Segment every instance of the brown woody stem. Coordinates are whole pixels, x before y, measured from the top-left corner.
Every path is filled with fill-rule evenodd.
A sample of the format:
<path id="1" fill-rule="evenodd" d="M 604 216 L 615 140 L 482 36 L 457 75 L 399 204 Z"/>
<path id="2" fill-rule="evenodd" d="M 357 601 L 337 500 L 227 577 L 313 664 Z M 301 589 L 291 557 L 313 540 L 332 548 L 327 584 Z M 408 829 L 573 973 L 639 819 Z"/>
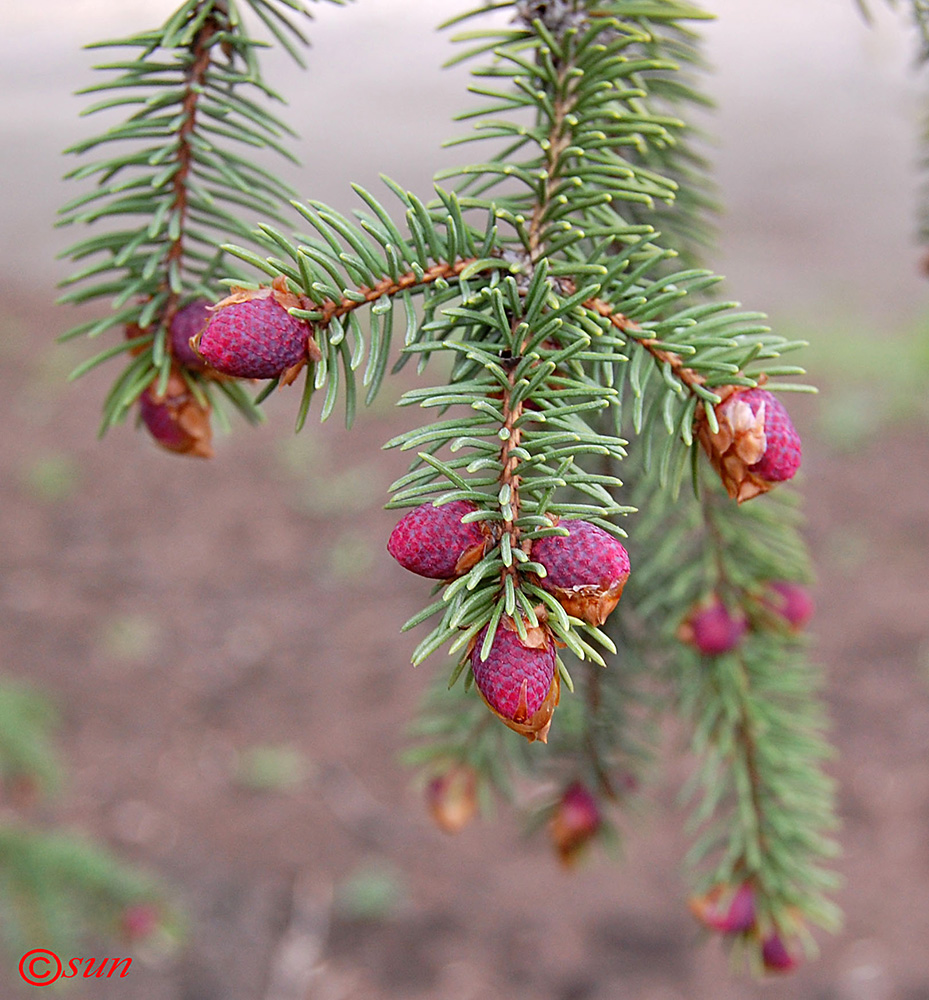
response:
<path id="1" fill-rule="evenodd" d="M 517 456 L 512 453 L 521 443 L 521 428 L 516 425 L 523 412 L 523 401 L 518 402 L 515 407 L 511 406 L 511 396 L 514 383 L 514 376 L 512 371 L 509 376 L 509 387 L 503 391 L 503 410 L 504 422 L 502 428 L 507 434 L 502 444 L 500 458 L 502 468 L 500 476 L 501 486 L 509 485 L 510 489 L 509 506 L 513 515 L 503 521 L 503 532 L 509 535 L 511 548 L 515 550 L 520 544 L 520 532 L 515 523 L 519 517 L 519 488 L 520 478 L 518 473 L 519 461 Z M 503 569 L 501 579 L 507 575 L 518 576 L 517 561 L 513 559 L 510 566 Z"/>
<path id="2" fill-rule="evenodd" d="M 735 746 L 741 748 L 749 783 L 749 794 L 752 811 L 756 821 L 757 846 L 760 854 L 764 855 L 767 849 L 766 840 L 762 827 L 764 808 L 762 782 L 757 761 L 758 753 L 754 722 L 746 701 L 749 684 L 748 670 L 744 660 L 740 655 L 737 678 L 738 687 L 737 700 L 738 719 L 735 724 L 736 737 Z M 731 590 L 739 589 L 730 581 L 722 556 L 726 544 L 716 522 L 717 511 L 711 491 L 704 489 L 701 493 L 701 504 L 703 511 L 703 521 L 706 526 L 713 555 L 717 578 L 717 589 L 724 588 Z M 737 867 L 749 871 L 744 853 L 737 863 Z"/>
<path id="3" fill-rule="evenodd" d="M 543 220 L 550 204 L 554 189 L 560 178 L 560 160 L 563 152 L 570 144 L 571 138 L 565 127 L 565 119 L 571 109 L 569 103 L 558 95 L 554 101 L 554 113 L 546 151 L 546 178 L 542 196 L 535 205 L 529 229 L 529 244 L 527 248 L 531 264 L 535 264 L 543 254 L 544 250 L 541 239 Z M 564 86 L 567 70 L 563 68 L 558 77 L 558 91 Z"/>
<path id="4" fill-rule="evenodd" d="M 169 290 L 169 296 L 161 318 L 164 325 L 168 329 L 178 308 L 179 294 L 171 290 L 168 277 L 172 264 L 180 261 L 184 250 L 184 230 L 188 207 L 188 181 L 193 159 L 193 153 L 189 138 L 195 127 L 198 97 L 202 91 L 212 58 L 211 49 L 211 40 L 220 27 L 214 14 L 207 18 L 191 43 L 192 60 L 185 73 L 185 88 L 182 109 L 184 120 L 177 133 L 177 144 L 176 162 L 180 165 L 172 180 L 173 204 L 170 215 L 179 216 L 178 236 L 172 241 L 165 259 L 165 277 L 163 286 Z"/>
<path id="5" fill-rule="evenodd" d="M 308 311 L 320 312 L 321 317 L 313 322 L 321 327 L 329 324 L 332 320 L 348 314 L 357 308 L 372 304 L 384 296 L 393 296 L 405 290 L 430 284 L 440 279 L 453 279 L 458 277 L 466 267 L 475 262 L 476 258 L 469 258 L 458 261 L 453 264 L 437 263 L 433 265 L 420 277 L 412 271 L 401 275 L 398 279 L 384 278 L 372 287 L 360 285 L 356 291 L 365 297 L 361 300 L 344 298 L 338 301 L 329 298 L 322 303 L 314 303 L 305 296 L 301 296 L 301 305 Z"/>
<path id="6" fill-rule="evenodd" d="M 616 799 L 616 791 L 607 767 L 599 752 L 595 731 L 602 707 L 602 696 L 601 689 L 602 667 L 589 661 L 586 665 L 587 671 L 586 700 L 589 712 L 585 718 L 584 750 L 588 758 L 600 789 L 607 798 Z"/>
<path id="7" fill-rule="evenodd" d="M 583 302 L 584 307 L 609 320 L 614 327 L 623 333 L 633 336 L 638 344 L 651 354 L 660 363 L 669 364 L 675 376 L 690 390 L 696 385 L 705 385 L 705 377 L 685 366 L 681 357 L 675 353 L 657 347 L 658 339 L 637 336 L 641 331 L 639 325 L 617 311 L 608 303 L 600 299 L 596 298 Z"/>

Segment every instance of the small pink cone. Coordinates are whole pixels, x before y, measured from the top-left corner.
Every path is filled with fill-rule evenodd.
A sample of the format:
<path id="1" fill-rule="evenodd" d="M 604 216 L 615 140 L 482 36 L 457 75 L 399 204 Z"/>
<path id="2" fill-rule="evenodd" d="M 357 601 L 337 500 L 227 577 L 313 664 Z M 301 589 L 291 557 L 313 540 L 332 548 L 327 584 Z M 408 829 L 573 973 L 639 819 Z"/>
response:
<path id="1" fill-rule="evenodd" d="M 747 622 L 743 614 L 731 612 L 715 594 L 709 603 L 695 609 L 678 630 L 678 639 L 693 646 L 702 654 L 710 656 L 723 654 L 737 648 L 747 631 Z"/>
<path id="2" fill-rule="evenodd" d="M 577 862 L 587 845 L 595 838 L 601 827 L 602 819 L 598 801 L 582 782 L 575 781 L 564 790 L 555 808 L 549 827 L 550 833 L 559 858 L 563 865 L 570 866 Z"/>
<path id="3" fill-rule="evenodd" d="M 445 832 L 454 834 L 459 832 L 472 821 L 477 812 L 477 776 L 470 766 L 458 764 L 433 778 L 426 787 L 426 801 L 431 815 L 437 826 Z"/>
<path id="4" fill-rule="evenodd" d="M 726 934 L 737 934 L 751 929 L 755 923 L 754 891 L 747 881 L 734 890 L 732 886 L 718 885 L 702 896 L 692 898 L 688 905 L 695 917 L 709 929 Z"/>

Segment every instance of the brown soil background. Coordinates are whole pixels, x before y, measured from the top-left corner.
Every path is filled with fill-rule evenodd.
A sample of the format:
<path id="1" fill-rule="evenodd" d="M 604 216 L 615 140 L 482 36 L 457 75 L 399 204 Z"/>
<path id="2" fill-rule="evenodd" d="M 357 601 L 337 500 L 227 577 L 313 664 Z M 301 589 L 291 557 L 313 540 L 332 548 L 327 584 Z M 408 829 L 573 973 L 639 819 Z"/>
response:
<path id="1" fill-rule="evenodd" d="M 4 179 L 0 336 L 0 672 L 37 683 L 64 712 L 60 744 L 70 774 L 66 790 L 42 818 L 91 833 L 166 880 L 194 920 L 189 947 L 169 960 L 140 952 L 129 979 L 96 985 L 85 996 L 164 1000 L 265 1000 L 288 931 L 319 952 L 306 996 L 327 1000 L 482 1000 L 486 997 L 551 1000 L 929 1000 L 929 582 L 929 467 L 924 402 L 899 407 L 897 384 L 823 365 L 826 393 L 791 406 L 805 442 L 803 486 L 818 574 L 815 657 L 824 665 L 838 757 L 832 768 L 841 789 L 845 929 L 795 975 L 758 985 L 732 976 L 717 943 L 702 944 L 687 913 L 679 862 L 687 847 L 674 797 L 687 767 L 669 730 L 668 765 L 621 824 L 626 844 L 622 865 L 597 855 L 573 875 L 558 869 L 543 838 L 526 839 L 506 811 L 450 840 L 433 829 L 397 755 L 432 668 L 407 665 L 413 638 L 396 630 L 423 598 L 421 583 L 392 564 L 383 546 L 395 516 L 382 510 L 384 488 L 405 466 L 403 456 L 379 451 L 399 418 L 385 397 L 349 435 L 335 423 L 290 436 L 295 400 L 282 393 L 270 402 L 268 427 L 223 438 L 213 463 L 190 462 L 162 453 L 130 428 L 94 438 L 107 370 L 67 386 L 63 380 L 84 349 L 49 349 L 51 339 L 75 319 L 50 306 L 63 266 L 43 263 L 60 242 L 47 235 L 52 208 L 63 200 L 56 150 L 76 136 L 61 133 L 57 106 L 37 120 L 4 104 L 13 138 L 0 156 Z M 786 132 L 802 115 L 771 96 L 784 59 L 724 62 L 745 40 L 718 42 L 721 96 L 732 101 L 718 128 L 730 150 L 719 167 L 729 206 L 719 264 L 740 294 L 790 325 L 852 327 L 897 352 L 926 304 L 908 241 L 914 201 L 910 136 L 913 91 L 900 70 L 900 39 L 885 26 L 829 65 L 795 55 L 790 71 L 817 73 L 828 113 L 803 122 L 805 142 Z M 287 790 L 250 791 L 238 777 L 249 747 L 291 747 L 305 764 L 302 778 Z M 338 905 L 348 880 L 383 873 L 399 898 L 376 922 L 350 919 Z M 389 147 L 400 171 L 449 131 L 444 109 L 432 109 L 439 123 Z M 83 80 L 21 69 L 19 94 L 38 109 L 43 88 L 67 92 Z M 846 31 L 864 32 L 853 14 L 826 3 L 818 26 L 832 51 L 831 16 Z M 321 179 L 322 197 L 378 162 L 368 149 L 365 169 L 349 163 Z M 326 38 L 336 14 L 319 24 L 320 74 L 326 82 Z M 74 27 L 51 41 L 63 48 L 94 35 Z M 860 414 L 884 408 L 897 414 L 864 430 Z M 772 16 L 788 27 L 802 5 L 784 2 Z M 19 39 L 54 46 L 34 25 Z M 353 30 L 383 31 L 384 19 L 365 30 L 359 2 Z M 361 33 L 354 52 L 382 51 Z M 761 122 L 756 106 L 767 97 L 774 102 Z M 32 996 L 13 982 L 3 996 Z"/>

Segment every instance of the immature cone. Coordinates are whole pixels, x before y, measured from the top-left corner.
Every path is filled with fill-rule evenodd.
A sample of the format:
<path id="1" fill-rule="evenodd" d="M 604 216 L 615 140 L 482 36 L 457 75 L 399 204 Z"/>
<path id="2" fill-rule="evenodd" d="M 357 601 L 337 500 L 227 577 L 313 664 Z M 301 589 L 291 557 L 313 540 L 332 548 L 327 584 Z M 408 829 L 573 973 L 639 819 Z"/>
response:
<path id="1" fill-rule="evenodd" d="M 201 371 L 206 367 L 204 361 L 193 349 L 190 342 L 204 330 L 212 316 L 210 302 L 205 299 L 198 299 L 187 304 L 175 313 L 170 325 L 170 348 L 172 356 L 179 365 L 192 370 Z"/>
<path id="2" fill-rule="evenodd" d="M 768 971 L 783 972 L 790 971 L 797 967 L 799 960 L 796 955 L 791 952 L 779 934 L 773 933 L 762 941 L 762 960 L 764 968 Z"/>
<path id="3" fill-rule="evenodd" d="M 176 371 L 171 372 L 163 395 L 157 394 L 157 380 L 144 391 L 139 400 L 140 413 L 143 422 L 156 442 L 167 450 L 196 457 L 209 458 L 213 456 L 209 405 L 204 406 L 194 397 L 182 376 Z"/>
<path id="4" fill-rule="evenodd" d="M 746 390 L 731 387 L 719 393 L 724 397 L 715 410 L 719 430 L 714 434 L 702 410 L 695 426 L 697 435 L 712 464 L 716 468 L 729 495 L 740 503 L 771 489 L 776 483 L 791 479 L 801 464 L 801 441 L 785 408 L 771 392 L 758 388 Z"/>
<path id="5" fill-rule="evenodd" d="M 432 818 L 443 831 L 450 833 L 457 833 L 473 819 L 477 812 L 476 775 L 473 769 L 465 765 L 456 765 L 432 779 L 426 787 L 426 799 Z"/>
<path id="6" fill-rule="evenodd" d="M 123 938 L 130 943 L 147 938 L 157 929 L 161 921 L 161 915 L 158 907 L 150 903 L 138 903 L 127 906 L 123 911 L 120 917 L 120 930 Z"/>
<path id="7" fill-rule="evenodd" d="M 465 573 L 481 559 L 488 536 L 482 522 L 462 523 L 462 517 L 479 509 L 475 505 L 465 501 L 454 501 L 438 507 L 428 503 L 413 509 L 403 516 L 392 531 L 388 541 L 388 552 L 405 568 L 422 576 L 433 579 L 451 579 Z"/>
<path id="8" fill-rule="evenodd" d="M 290 314 L 287 309 L 301 306 L 301 301 L 287 289 L 286 282 L 280 275 L 270 286 L 255 290 L 240 289 L 212 307 L 212 317 L 204 330 L 192 338 L 191 345 L 199 356 L 218 372 L 240 378 L 266 379 L 280 377 L 284 384 L 292 381 L 307 361 L 320 361 L 321 355 L 308 323 Z"/>
<path id="9" fill-rule="evenodd" d="M 617 605 L 630 572 L 629 556 L 623 545 L 609 533 L 595 525 L 583 520 L 563 520 L 557 525 L 568 530 L 568 536 L 553 536 L 536 539 L 532 544 L 531 555 L 533 560 L 545 566 L 548 575 L 540 579 L 541 587 L 555 596 L 568 613 L 593 625 L 601 625 Z"/>
<path id="10" fill-rule="evenodd" d="M 595 797 L 581 782 L 575 781 L 564 790 L 557 804 L 549 826 L 551 836 L 560 860 L 566 867 L 576 862 L 585 848 L 596 836 L 601 826 L 602 818 L 599 806 Z"/>
<path id="11" fill-rule="evenodd" d="M 764 604 L 783 619 L 790 629 L 799 631 L 809 622 L 814 612 L 814 603 L 807 588 L 790 581 L 774 581 L 768 584 L 768 589 L 763 598 Z"/>
<path id="12" fill-rule="evenodd" d="M 692 898 L 688 905 L 695 917 L 708 928 L 726 934 L 735 934 L 750 930 L 755 924 L 754 892 L 750 884 L 746 882 L 736 888 L 726 885 L 718 885 L 702 896 Z"/>
<path id="13" fill-rule="evenodd" d="M 720 655 L 737 648 L 747 630 L 747 621 L 743 615 L 731 612 L 715 594 L 708 603 L 696 608 L 678 629 L 678 639 L 692 645 L 705 655 Z"/>
<path id="14" fill-rule="evenodd" d="M 488 707 L 510 728 L 522 734 L 531 742 L 537 740 L 546 742 L 552 716 L 560 696 L 560 684 L 555 662 L 556 654 L 552 635 L 541 627 L 528 627 L 526 640 L 521 639 L 512 620 L 504 616 L 500 621 L 487 659 L 482 661 L 480 655 L 487 629 L 482 629 L 473 642 L 470 657 L 475 684 Z"/>

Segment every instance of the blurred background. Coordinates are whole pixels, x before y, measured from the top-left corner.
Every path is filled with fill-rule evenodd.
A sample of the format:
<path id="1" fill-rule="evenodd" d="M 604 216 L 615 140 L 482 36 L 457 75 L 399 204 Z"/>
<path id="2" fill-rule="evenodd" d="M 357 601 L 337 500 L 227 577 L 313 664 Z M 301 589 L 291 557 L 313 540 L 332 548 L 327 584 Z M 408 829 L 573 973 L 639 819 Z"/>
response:
<path id="1" fill-rule="evenodd" d="M 189 945 L 180 953 L 141 952 L 126 981 L 71 994 L 159 1000 L 258 1000 L 529 997 L 556 1000 L 720 1000 L 765 997 L 812 1000 L 929 1000 L 929 583 L 926 572 L 929 511 L 928 282 L 916 239 L 926 86 L 907 19 L 881 7 L 867 26 L 852 0 L 713 0 L 719 21 L 707 27 L 716 174 L 725 208 L 711 265 L 728 277 L 727 296 L 769 313 L 778 331 L 811 340 L 805 361 L 823 393 L 791 404 L 805 443 L 803 489 L 818 575 L 815 659 L 825 667 L 841 791 L 845 929 L 795 975 L 762 985 L 731 976 L 717 942 L 702 943 L 685 906 L 683 815 L 674 798 L 688 767 L 670 728 L 666 765 L 625 818 L 622 864 L 598 854 L 570 875 L 558 867 L 543 836 L 528 839 L 505 810 L 450 839 L 435 831 L 398 755 L 433 666 L 409 667 L 412 638 L 397 627 L 419 607 L 422 586 L 391 563 L 383 546 L 395 516 L 382 510 L 383 488 L 406 468 L 403 456 L 379 452 L 395 419 L 387 391 L 349 436 L 335 423 L 291 436 L 296 398 L 272 397 L 267 426 L 222 437 L 210 464 L 169 456 L 130 426 L 95 438 L 108 369 L 68 385 L 64 377 L 88 352 L 85 344 L 52 345 L 76 316 L 52 303 L 69 266 L 54 256 L 79 234 L 53 229 L 57 207 L 79 192 L 59 179 L 72 166 L 59 152 L 97 127 L 77 117 L 96 57 L 81 45 L 159 24 L 173 7 L 169 0 L 46 0 L 41 4 L 6 4 L 0 43 L 0 405 L 0 675 L 33 682 L 59 705 L 68 781 L 38 819 L 93 835 L 165 881 L 192 919 Z M 458 0 L 360 0 L 346 9 L 319 5 L 306 75 L 275 54 L 266 57 L 266 76 L 289 99 L 304 169 L 281 171 L 302 193 L 351 211 L 350 180 L 377 191 L 381 171 L 426 196 L 434 171 L 457 160 L 440 142 L 464 129 L 450 118 L 469 105 L 464 68 L 439 71 L 451 48 L 434 24 L 462 9 Z M 3 996 L 27 996 L 13 969 L 1 970 Z"/>

